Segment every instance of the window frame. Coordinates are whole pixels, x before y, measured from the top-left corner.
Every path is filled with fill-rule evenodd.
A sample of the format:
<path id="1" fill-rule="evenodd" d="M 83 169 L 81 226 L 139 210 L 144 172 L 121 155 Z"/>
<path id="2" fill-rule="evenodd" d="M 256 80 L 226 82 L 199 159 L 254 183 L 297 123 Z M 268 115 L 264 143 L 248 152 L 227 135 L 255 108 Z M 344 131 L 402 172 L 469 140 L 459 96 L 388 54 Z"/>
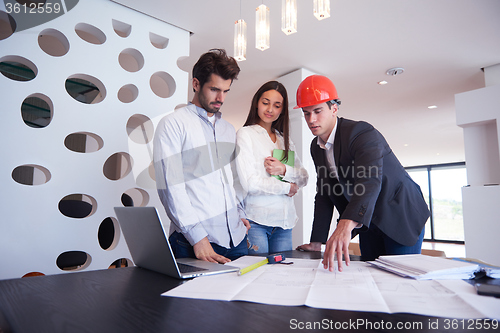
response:
<path id="1" fill-rule="evenodd" d="M 428 192 L 430 216 L 428 223 L 430 223 L 430 228 L 431 238 L 424 238 L 424 241 L 446 243 L 461 244 L 465 244 L 465 241 L 458 240 L 436 239 L 435 236 L 435 231 L 433 205 L 432 191 L 431 174 L 431 170 L 441 169 L 453 167 L 458 167 L 462 166 L 466 169 L 466 162 L 456 162 L 452 163 L 436 164 L 405 167 L 405 171 L 427 171 Z"/>

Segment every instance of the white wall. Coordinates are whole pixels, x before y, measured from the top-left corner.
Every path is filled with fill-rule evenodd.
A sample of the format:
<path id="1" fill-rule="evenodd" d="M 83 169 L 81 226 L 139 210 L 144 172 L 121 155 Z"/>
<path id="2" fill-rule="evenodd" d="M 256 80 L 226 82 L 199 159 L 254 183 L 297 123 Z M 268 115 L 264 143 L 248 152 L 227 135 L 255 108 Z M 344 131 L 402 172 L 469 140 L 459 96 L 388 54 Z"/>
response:
<path id="1" fill-rule="evenodd" d="M 296 147 L 299 156 L 303 164 L 309 175 L 309 183 L 294 196 L 294 200 L 299 220 L 293 230 L 293 248 L 305 243 L 309 243 L 311 233 L 314 214 L 314 200 L 316 193 L 316 172 L 310 152 L 310 145 L 314 137 L 307 125 L 304 119 L 302 109 L 292 109 L 297 105 L 296 100 L 296 91 L 302 80 L 311 75 L 316 74 L 304 68 L 300 68 L 290 73 L 276 79 L 283 84 L 287 90 L 289 102 L 290 130 L 290 136 Z M 330 230 L 330 235 L 336 227 L 336 221 L 339 214 L 335 211 Z"/>
<path id="2" fill-rule="evenodd" d="M 301 109 L 293 109 L 296 105 L 296 92 L 299 85 L 306 77 L 315 73 L 305 69 L 298 69 L 298 70 L 280 77 L 277 80 L 283 84 L 287 90 L 289 102 L 290 132 L 290 138 L 296 147 L 297 153 L 309 175 L 309 179 L 308 184 L 297 193 L 294 197 L 295 206 L 299 220 L 293 230 L 292 235 L 293 248 L 305 243 L 309 242 L 310 235 L 312 228 L 314 205 L 314 199 L 316 187 L 316 174 L 309 147 L 311 142 L 314 137 L 305 123 Z"/>
<path id="3" fill-rule="evenodd" d="M 468 185 L 462 189 L 466 256 L 482 260 L 500 266 L 500 220 L 498 216 L 498 205 L 500 201 L 500 137 L 499 133 L 500 117 L 500 64 L 485 68 L 485 80 L 487 87 L 455 95 L 457 124 L 464 129 L 465 151 Z"/>
<path id="4" fill-rule="evenodd" d="M 189 32 L 149 17 L 107 0 L 85 0 L 79 2 L 72 10 L 54 20 L 27 30 L 18 32 L 0 41 L 0 62 L 14 58 L 36 65 L 37 78 L 26 82 L 14 81 L 0 74 L 0 98 L 2 111 L 0 181 L 2 188 L 0 192 L 0 279 L 17 278 L 31 272 L 54 274 L 65 272 L 56 267 L 56 260 L 61 253 L 68 251 L 83 251 L 90 257 L 83 269 L 91 270 L 107 268 L 114 260 L 131 258 L 122 236 L 118 231 L 113 246 L 107 250 L 101 249 L 97 236 L 100 224 L 108 217 L 112 217 L 119 232 L 113 208 L 121 205 L 120 196 L 126 192 L 135 197 L 135 205 L 157 206 L 164 221 L 168 222 L 158 198 L 149 168 L 153 143 L 147 139 L 142 142 L 135 140 L 128 133 L 127 122 L 136 123 L 137 118 L 146 120 L 145 124 L 154 127 L 162 116 L 187 101 L 188 74 L 177 67 L 177 60 L 189 54 Z M 33 128 L 26 125 L 21 116 L 21 106 L 26 97 L 33 94 L 44 94 L 52 105 L 52 121 L 45 128 Z M 65 80 L 74 75 L 97 78 L 96 84 L 105 93 L 104 100 L 95 104 L 84 104 L 73 99 L 65 90 Z M 93 214 L 80 220 L 62 215 L 58 208 L 59 201 L 69 194 L 84 194 L 94 202 Z M 102 139 L 103 145 L 99 150 L 89 153 L 77 153 L 66 148 L 64 141 L 69 134 L 78 132 L 91 133 Z M 24 165 L 36 165 L 51 172 L 48 181 L 39 185 L 23 185 L 13 180 L 12 173 L 15 168 Z M 107 179 L 103 171 L 106 160 L 116 152 L 130 158 L 129 173 L 116 180 Z M 67 42 L 60 43 L 63 55 L 54 56 L 45 52 L 38 42 L 53 38 L 53 31 L 60 32 L 54 36 L 64 36 Z M 101 32 L 94 41 L 105 38 L 102 44 L 89 43 L 80 37 L 75 30 L 76 25 L 92 35 L 96 30 Z M 125 86 L 125 93 L 118 99 L 119 91 Z"/>

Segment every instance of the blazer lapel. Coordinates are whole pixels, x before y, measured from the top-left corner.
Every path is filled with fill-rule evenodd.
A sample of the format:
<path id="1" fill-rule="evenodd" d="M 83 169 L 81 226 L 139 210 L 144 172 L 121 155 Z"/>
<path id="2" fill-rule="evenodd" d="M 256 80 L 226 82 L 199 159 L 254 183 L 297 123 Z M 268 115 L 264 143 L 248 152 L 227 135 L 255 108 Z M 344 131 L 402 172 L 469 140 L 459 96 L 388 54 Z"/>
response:
<path id="1" fill-rule="evenodd" d="M 315 137 L 314 141 L 313 142 L 313 148 L 315 152 L 316 159 L 316 164 L 319 166 L 326 166 L 326 157 L 323 149 L 320 148 L 318 144 L 318 137 Z"/>

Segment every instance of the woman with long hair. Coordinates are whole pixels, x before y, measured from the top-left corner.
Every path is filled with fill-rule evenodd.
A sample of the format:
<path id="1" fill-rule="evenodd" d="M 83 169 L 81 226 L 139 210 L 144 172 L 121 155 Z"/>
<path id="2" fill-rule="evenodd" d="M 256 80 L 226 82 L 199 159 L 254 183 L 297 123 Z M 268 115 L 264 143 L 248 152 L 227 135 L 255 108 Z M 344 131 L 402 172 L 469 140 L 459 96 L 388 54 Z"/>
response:
<path id="1" fill-rule="evenodd" d="M 295 147 L 289 136 L 289 119 L 287 91 L 283 85 L 276 81 L 269 81 L 260 87 L 253 97 L 249 113 L 245 124 L 237 133 L 237 155 L 236 159 L 240 181 L 246 194 L 244 201 L 245 211 L 251 227 L 248 233 L 248 243 L 249 253 L 256 254 L 273 253 L 292 250 L 292 230 L 298 219 L 293 201 L 293 197 L 299 189 L 307 184 L 308 175 L 295 151 Z"/>

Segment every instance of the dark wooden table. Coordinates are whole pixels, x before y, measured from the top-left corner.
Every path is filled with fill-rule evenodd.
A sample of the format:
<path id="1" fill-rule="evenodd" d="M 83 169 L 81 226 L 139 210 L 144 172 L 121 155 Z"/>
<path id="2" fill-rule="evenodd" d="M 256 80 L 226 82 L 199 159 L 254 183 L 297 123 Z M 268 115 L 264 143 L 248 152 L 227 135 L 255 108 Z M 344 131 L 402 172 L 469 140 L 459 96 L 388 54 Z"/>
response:
<path id="1" fill-rule="evenodd" d="M 203 332 L 214 332 L 218 333 L 312 331 L 305 328 L 317 326 L 318 331 L 333 331 L 372 332 L 376 331 L 435 332 L 470 332 L 466 327 L 446 330 L 447 325 L 451 325 L 451 320 L 410 314 L 394 314 L 318 309 L 305 306 L 278 306 L 236 301 L 231 302 L 162 297 L 162 293 L 184 282 L 158 273 L 135 267 L 123 268 L 45 276 L 0 281 L 0 332 L 121 332 Z M 288 257 L 320 258 L 320 253 L 304 253 L 290 250 Z M 403 325 L 403 329 L 396 329 L 398 325 Z"/>

